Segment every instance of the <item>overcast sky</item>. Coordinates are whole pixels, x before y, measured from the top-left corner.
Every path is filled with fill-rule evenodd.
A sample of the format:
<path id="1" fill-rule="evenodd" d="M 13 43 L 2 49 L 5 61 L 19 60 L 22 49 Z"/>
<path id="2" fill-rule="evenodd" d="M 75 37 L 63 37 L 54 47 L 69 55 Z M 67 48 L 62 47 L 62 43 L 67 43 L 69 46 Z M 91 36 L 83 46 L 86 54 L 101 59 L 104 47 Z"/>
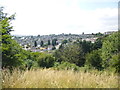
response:
<path id="1" fill-rule="evenodd" d="M 120 0 L 0 0 L 0 6 L 2 6 L 5 8 L 4 11 L 10 14 L 12 14 L 16 13 L 16 18 L 12 25 L 14 26 L 14 31 L 11 33 L 14 35 L 36 35 L 41 34 L 39 35 L 56 34 L 66 33 L 81 34 L 82 32 L 87 33 L 95 33 L 100 32 L 113 31 L 118 29 L 118 1 Z"/>

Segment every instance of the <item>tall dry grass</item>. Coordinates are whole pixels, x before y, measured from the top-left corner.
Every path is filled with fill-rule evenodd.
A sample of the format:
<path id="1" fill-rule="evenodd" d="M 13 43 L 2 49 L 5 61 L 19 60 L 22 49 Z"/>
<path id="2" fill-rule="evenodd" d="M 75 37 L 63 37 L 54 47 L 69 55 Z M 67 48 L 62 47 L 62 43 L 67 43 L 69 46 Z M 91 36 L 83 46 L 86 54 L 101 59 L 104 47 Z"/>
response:
<path id="1" fill-rule="evenodd" d="M 82 72 L 75 72 L 71 70 L 60 70 L 60 71 L 48 69 L 41 69 L 21 71 L 18 69 L 14 69 L 11 75 L 10 72 L 11 71 L 7 70 L 8 69 L 2 71 L 3 79 L 3 88 L 117 88 L 118 86 L 118 77 L 117 75 L 113 73 L 109 73 L 105 72 L 100 73 L 96 71 L 97 72 L 87 72 L 85 73 L 81 71 Z"/>

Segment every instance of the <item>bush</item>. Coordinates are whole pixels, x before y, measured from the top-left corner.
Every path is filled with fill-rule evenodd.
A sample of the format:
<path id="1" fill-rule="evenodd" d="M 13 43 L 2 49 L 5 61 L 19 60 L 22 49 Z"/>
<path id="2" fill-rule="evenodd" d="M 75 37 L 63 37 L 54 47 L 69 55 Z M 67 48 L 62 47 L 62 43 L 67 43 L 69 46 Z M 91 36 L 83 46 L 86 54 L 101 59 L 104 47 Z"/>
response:
<path id="1" fill-rule="evenodd" d="M 67 62 L 62 62 L 61 64 L 57 62 L 55 62 L 54 67 L 54 69 L 61 70 L 59 69 L 67 70 L 71 69 L 69 70 L 75 70 L 75 71 L 79 70 L 79 67 L 77 65 Z"/>
<path id="2" fill-rule="evenodd" d="M 81 48 L 78 44 L 68 44 L 66 45 L 62 48 L 58 50 L 57 49 L 54 53 L 55 59 L 56 57 L 57 62 L 63 62 L 61 61 L 66 62 L 73 63 L 77 65 L 78 66 L 84 66 L 85 61 L 82 49 Z"/>
<path id="3" fill-rule="evenodd" d="M 38 65 L 37 61 L 32 61 L 34 60 L 27 59 L 26 61 L 25 59 L 25 64 L 29 71 L 32 67 L 33 68 L 38 67 Z"/>
<path id="4" fill-rule="evenodd" d="M 42 67 L 48 68 L 54 66 L 55 58 L 50 54 L 48 54 L 44 53 L 40 55 L 38 59 L 38 64 L 41 68 Z"/>
<path id="5" fill-rule="evenodd" d="M 113 55 L 111 59 L 110 60 L 110 70 L 114 70 L 114 72 L 119 72 L 120 74 L 120 61 L 119 56 L 120 58 L 120 52 L 119 54 Z"/>
<path id="6" fill-rule="evenodd" d="M 96 50 L 92 51 L 92 52 L 87 54 L 86 57 L 86 66 L 87 64 L 90 68 L 94 68 L 100 70 L 102 69 L 102 63 L 101 65 L 102 61 L 102 60 L 100 56 L 100 50 Z"/>
<path id="7" fill-rule="evenodd" d="M 104 68 L 107 68 L 112 65 L 110 63 L 111 61 L 111 57 L 112 59 L 113 55 L 117 54 L 119 52 L 118 47 L 119 49 L 120 45 L 119 41 L 118 36 L 120 36 L 120 32 L 116 32 L 112 34 L 111 34 L 104 39 L 103 44 L 101 49 L 102 51 L 101 56 L 103 60 L 102 63 Z"/>

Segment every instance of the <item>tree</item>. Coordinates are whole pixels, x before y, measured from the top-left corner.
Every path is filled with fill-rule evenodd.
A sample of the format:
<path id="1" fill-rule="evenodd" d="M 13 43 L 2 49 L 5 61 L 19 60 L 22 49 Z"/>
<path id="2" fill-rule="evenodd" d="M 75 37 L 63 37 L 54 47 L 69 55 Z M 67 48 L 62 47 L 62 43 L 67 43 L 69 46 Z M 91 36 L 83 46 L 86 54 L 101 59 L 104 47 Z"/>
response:
<path id="1" fill-rule="evenodd" d="M 48 45 L 51 45 L 51 43 L 49 39 L 48 41 Z"/>
<path id="2" fill-rule="evenodd" d="M 24 64 L 24 60 L 25 56 L 21 53 L 19 53 L 23 51 L 21 46 L 14 40 L 13 41 L 11 34 L 10 36 L 10 32 L 13 31 L 12 28 L 10 21 L 14 19 L 14 15 L 8 16 L 6 12 L 5 14 L 3 11 L 3 9 L 4 8 L 0 7 L 0 32 L 2 32 L 2 39 L 0 40 L 1 44 L 0 47 L 2 50 L 2 67 L 7 67 L 12 68 L 10 67 L 15 67 L 19 66 L 19 67 L 23 65 Z"/>
<path id="3" fill-rule="evenodd" d="M 44 53 L 42 53 L 38 58 L 38 64 L 40 67 L 44 67 L 48 68 L 54 66 L 55 59 L 52 55 Z"/>
<path id="4" fill-rule="evenodd" d="M 61 64 L 60 64 L 57 62 L 54 63 L 54 68 L 58 70 L 62 69 L 65 70 L 75 70 L 75 71 L 79 70 L 79 67 L 77 65 L 69 63 L 70 62 L 61 62 Z"/>
<path id="5" fill-rule="evenodd" d="M 40 37 L 40 35 L 36 36 L 39 37 Z"/>
<path id="6" fill-rule="evenodd" d="M 85 54 L 93 50 L 93 43 L 92 45 L 91 41 L 82 40 L 84 41 L 79 41 L 79 43 L 82 48 L 84 54 Z"/>
<path id="7" fill-rule="evenodd" d="M 40 44 L 41 46 L 42 48 L 44 46 L 44 42 L 42 40 Z"/>
<path id="8" fill-rule="evenodd" d="M 66 44 L 68 41 L 67 40 L 63 40 L 62 43 L 62 44 Z"/>
<path id="9" fill-rule="evenodd" d="M 84 56 L 81 48 L 76 44 L 69 44 L 65 46 L 63 46 L 65 47 L 55 51 L 54 55 L 56 58 L 57 62 L 62 62 L 63 61 L 73 63 L 79 66 L 83 66 L 85 62 Z"/>
<path id="10" fill-rule="evenodd" d="M 35 47 L 37 47 L 37 41 L 35 41 L 34 44 Z"/>
<path id="11" fill-rule="evenodd" d="M 52 42 L 53 47 L 54 46 L 58 44 L 56 42 L 57 40 L 58 39 L 53 39 Z"/>
<path id="12" fill-rule="evenodd" d="M 114 72 L 120 73 L 120 53 L 116 53 L 118 54 L 113 55 L 110 60 L 110 69 L 112 68 L 116 71 Z"/>
<path id="13" fill-rule="evenodd" d="M 104 68 L 110 67 L 108 66 L 112 65 L 110 63 L 111 60 L 110 60 L 114 54 L 115 56 L 119 51 L 118 52 L 118 47 L 120 47 L 120 44 L 118 40 L 118 37 L 120 34 L 119 30 L 118 32 L 116 32 L 108 36 L 104 39 L 103 44 L 101 49 L 102 51 L 102 55 L 101 56 L 103 60 L 103 63 L 102 61 Z"/>
<path id="14" fill-rule="evenodd" d="M 99 32 L 94 35 L 98 36 L 96 37 L 103 36 L 103 34 Z"/>
<path id="15" fill-rule="evenodd" d="M 90 67 L 90 68 L 94 67 L 96 69 L 101 70 L 102 68 L 102 60 L 100 56 L 101 52 L 100 50 L 93 50 L 93 51 L 87 54 L 86 57 L 86 65 Z"/>
<path id="16" fill-rule="evenodd" d="M 59 49 L 63 49 L 64 47 L 62 43 L 59 47 Z"/>
<path id="17" fill-rule="evenodd" d="M 102 42 L 103 38 L 98 38 L 93 45 L 93 46 L 94 51 L 96 49 L 100 49 L 102 46 Z"/>

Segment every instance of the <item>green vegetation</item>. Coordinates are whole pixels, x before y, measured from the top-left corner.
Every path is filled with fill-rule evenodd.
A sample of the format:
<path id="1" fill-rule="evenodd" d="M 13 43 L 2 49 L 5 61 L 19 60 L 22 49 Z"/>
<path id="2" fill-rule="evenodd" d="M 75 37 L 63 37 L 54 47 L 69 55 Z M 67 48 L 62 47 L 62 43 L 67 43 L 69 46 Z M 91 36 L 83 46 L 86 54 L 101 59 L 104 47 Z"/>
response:
<path id="1" fill-rule="evenodd" d="M 35 41 L 34 44 L 35 47 L 37 47 L 37 41 Z"/>
<path id="2" fill-rule="evenodd" d="M 90 69 L 91 67 L 92 69 L 92 67 L 96 69 L 101 70 L 102 68 L 102 60 L 100 56 L 101 51 L 99 50 L 93 50 L 92 52 L 87 54 L 86 57 L 86 65 L 88 65 Z"/>
<path id="3" fill-rule="evenodd" d="M 66 44 L 68 41 L 67 40 L 63 40 L 62 43 L 62 44 Z"/>
<path id="4" fill-rule="evenodd" d="M 63 62 L 61 61 L 73 63 L 79 66 L 83 66 L 85 62 L 85 60 L 83 56 L 84 56 L 81 48 L 76 44 L 68 44 L 64 46 L 62 46 L 64 47 L 58 50 L 56 50 L 56 52 L 54 54 L 55 57 L 58 62 Z"/>
<path id="5" fill-rule="evenodd" d="M 104 39 L 103 44 L 101 49 L 102 51 L 101 55 L 102 55 L 103 64 L 105 68 L 109 67 L 111 64 L 110 63 L 111 61 L 110 60 L 114 55 L 118 55 L 119 51 L 118 50 L 118 46 L 120 46 L 119 44 L 120 44 L 118 41 L 118 35 L 120 35 L 120 32 L 115 32 L 117 33 L 112 33 L 114 34 L 110 35 Z M 114 62 L 115 61 L 111 62 L 114 63 Z M 119 59 L 118 58 L 118 60 L 119 60 Z"/>
<path id="6" fill-rule="evenodd" d="M 51 43 L 49 39 L 48 41 L 48 45 L 51 45 Z"/>
<path id="7" fill-rule="evenodd" d="M 58 44 L 56 42 L 57 40 L 58 39 L 53 39 L 52 42 L 53 47 L 54 46 Z"/>
<path id="8" fill-rule="evenodd" d="M 2 49 L 2 69 L 6 68 L 13 72 L 12 74 L 8 72 L 5 74 L 6 70 L 2 73 L 6 75 L 5 76 L 3 75 L 3 79 L 4 81 L 3 86 L 9 88 L 7 87 L 43 87 L 47 87 L 46 85 L 50 85 L 48 87 L 102 87 L 117 87 L 116 80 L 116 76 L 112 75 L 114 74 L 107 75 L 103 73 L 102 74 L 104 75 L 97 75 L 99 74 L 94 75 L 94 73 L 86 73 L 86 72 L 94 70 L 99 70 L 96 72 L 110 71 L 115 74 L 120 72 L 120 62 L 119 58 L 120 54 L 118 47 L 120 47 L 120 43 L 118 43 L 118 36 L 120 36 L 120 31 L 114 33 L 107 36 L 101 35 L 101 32 L 96 35 L 101 37 L 97 39 L 95 43 L 93 43 L 89 41 L 81 41 L 81 39 L 76 41 L 77 42 L 68 42 L 67 40 L 63 40 L 63 41 L 58 50 L 56 50 L 55 45 L 57 45 L 57 39 L 53 39 L 51 43 L 49 39 L 48 44 L 49 46 L 50 44 L 54 46 L 53 50 L 55 50 L 51 53 L 44 52 L 34 52 L 23 50 L 21 46 L 14 40 L 13 40 L 11 35 L 10 32 L 12 31 L 11 20 L 13 20 L 15 16 L 15 15 L 8 16 L 6 13 L 3 13 L 3 9 L 1 6 L 0 11 L 0 32 L 2 32 L 2 37 L 0 37 L 0 43 L 1 41 L 0 49 Z M 68 72 L 66 71 L 60 71 L 62 72 L 57 71 L 54 72 L 53 70 L 47 71 L 48 72 L 49 72 L 48 76 L 45 75 L 46 71 L 33 71 L 21 72 L 25 70 L 26 70 L 27 67 L 29 71 L 30 70 L 37 68 L 46 68 L 58 70 L 68 70 Z M 38 85 L 36 86 L 35 83 L 31 85 L 31 84 L 26 85 L 25 83 L 33 81 L 32 78 L 29 77 L 29 75 L 36 75 L 38 76 L 34 78 L 34 82 L 38 79 L 37 83 L 41 80 L 42 80 L 41 86 Z M 78 77 L 82 74 L 74 72 L 69 72 L 72 74 L 68 74 L 69 70 L 78 71 L 82 70 L 83 69 L 84 70 L 83 77 L 82 75 L 80 80 Z M 20 69 L 17 73 L 13 68 L 17 68 L 16 67 Z M 44 46 L 44 42 L 42 40 L 41 42 L 41 46 Z M 37 46 L 37 42 L 35 40 L 34 46 L 36 47 Z M 43 79 L 38 74 L 42 75 Z M 15 81 L 14 86 L 12 83 Z M 47 77 L 48 78 L 46 80 L 45 77 Z M 27 79 L 29 81 L 24 81 Z M 96 82 L 93 83 L 92 80 Z M 52 73 L 52 76 L 49 74 Z M 86 79 L 82 79 L 83 78 L 88 78 Z M 19 78 L 23 77 L 23 79 Z M 60 73 L 60 76 L 56 76 L 59 75 Z M 105 84 L 106 86 L 102 85 Z M 106 80 L 103 79 L 106 78 Z M 44 74 L 39 74 L 42 73 Z M 13 76 L 15 75 L 16 77 Z"/>
<path id="9" fill-rule="evenodd" d="M 78 71 L 79 69 L 79 67 L 77 65 L 69 63 L 70 62 L 60 62 L 62 63 L 55 62 L 53 69 L 62 70 L 71 70 Z"/>
<path id="10" fill-rule="evenodd" d="M 45 67 L 46 68 L 53 67 L 55 60 L 55 59 L 52 55 L 43 53 L 38 57 L 38 61 L 37 61 L 40 67 Z"/>
<path id="11" fill-rule="evenodd" d="M 42 40 L 40 44 L 41 46 L 42 48 L 44 46 L 44 42 Z"/>
<path id="12" fill-rule="evenodd" d="M 25 56 L 22 54 L 23 51 L 19 44 L 15 41 L 11 39 L 12 37 L 10 34 L 10 33 L 12 30 L 12 26 L 10 25 L 10 21 L 14 19 L 14 15 L 8 17 L 6 13 L 3 13 L 3 9 L 1 6 L 0 11 L 0 28 L 1 26 L 0 32 L 2 32 L 2 44 L 1 42 L 2 46 L 1 44 L 2 52 L 2 63 L 3 67 L 9 67 L 7 66 L 12 67 L 20 66 L 25 62 L 23 61 Z"/>

